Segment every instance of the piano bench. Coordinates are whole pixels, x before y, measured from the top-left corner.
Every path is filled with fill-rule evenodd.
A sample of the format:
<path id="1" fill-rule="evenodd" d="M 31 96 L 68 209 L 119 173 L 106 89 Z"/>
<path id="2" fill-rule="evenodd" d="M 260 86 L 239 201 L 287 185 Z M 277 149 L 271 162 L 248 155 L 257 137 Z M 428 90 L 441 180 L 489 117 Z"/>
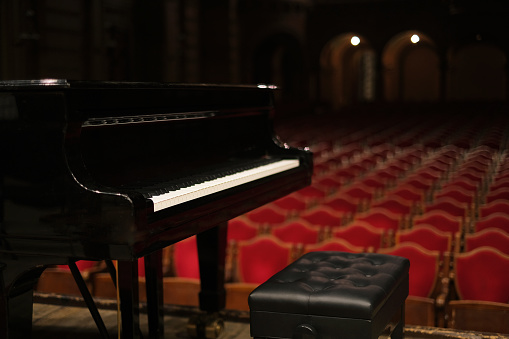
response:
<path id="1" fill-rule="evenodd" d="M 391 338 L 403 338 L 405 302 L 409 288 L 409 260 L 401 257 L 375 253 L 313 252 L 304 255 L 259 286 L 249 296 L 251 338 L 293 338 L 297 339 L 332 338 L 350 339 L 377 338 L 390 332 Z"/>

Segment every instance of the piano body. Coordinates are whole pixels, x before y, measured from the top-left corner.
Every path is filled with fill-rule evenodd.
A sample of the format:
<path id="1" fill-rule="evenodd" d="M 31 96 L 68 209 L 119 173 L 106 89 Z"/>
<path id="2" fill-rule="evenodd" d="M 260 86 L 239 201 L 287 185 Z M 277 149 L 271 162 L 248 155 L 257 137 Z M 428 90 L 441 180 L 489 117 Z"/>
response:
<path id="1" fill-rule="evenodd" d="M 118 280 L 122 317 L 122 336 L 137 338 L 138 314 L 137 259 L 144 256 L 147 263 L 148 308 L 151 337 L 162 337 L 162 300 L 159 250 L 192 235 L 198 236 L 201 278 L 200 308 L 207 312 L 216 312 L 224 306 L 224 263 L 227 221 L 239 215 L 308 185 L 312 174 L 311 152 L 288 147 L 277 139 L 272 127 L 273 105 L 272 89 L 261 86 L 233 86 L 190 84 L 92 82 L 50 79 L 26 81 L 0 81 L 0 337 L 25 338 L 30 336 L 33 286 L 47 265 L 71 264 L 78 260 L 118 260 Z"/>

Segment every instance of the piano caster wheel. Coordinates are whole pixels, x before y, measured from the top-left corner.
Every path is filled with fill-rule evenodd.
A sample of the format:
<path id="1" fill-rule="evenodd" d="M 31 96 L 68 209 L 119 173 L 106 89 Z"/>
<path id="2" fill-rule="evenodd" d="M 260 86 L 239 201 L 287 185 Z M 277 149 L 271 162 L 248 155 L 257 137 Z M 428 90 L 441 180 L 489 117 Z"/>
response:
<path id="1" fill-rule="evenodd" d="M 217 318 L 208 322 L 205 327 L 205 338 L 208 339 L 217 339 L 222 332 L 224 328 L 224 323 L 222 319 L 218 318 Z"/>
<path id="2" fill-rule="evenodd" d="M 187 326 L 187 332 L 191 338 L 217 339 L 222 332 L 224 328 L 224 321 L 216 314 L 203 314 L 192 316 L 189 320 Z"/>

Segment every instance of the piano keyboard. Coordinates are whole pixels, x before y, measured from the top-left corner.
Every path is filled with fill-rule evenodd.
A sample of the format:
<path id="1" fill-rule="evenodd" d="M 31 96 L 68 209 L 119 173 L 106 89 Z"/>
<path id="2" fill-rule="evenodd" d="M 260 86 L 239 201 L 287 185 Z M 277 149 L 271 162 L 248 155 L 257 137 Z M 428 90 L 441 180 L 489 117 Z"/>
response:
<path id="1" fill-rule="evenodd" d="M 268 164 L 245 170 L 232 174 L 225 175 L 215 179 L 209 180 L 196 184 L 149 197 L 153 203 L 155 212 L 180 204 L 202 197 L 238 186 L 250 182 L 298 167 L 299 165 L 299 160 L 295 159 L 289 160 L 279 160 Z"/>

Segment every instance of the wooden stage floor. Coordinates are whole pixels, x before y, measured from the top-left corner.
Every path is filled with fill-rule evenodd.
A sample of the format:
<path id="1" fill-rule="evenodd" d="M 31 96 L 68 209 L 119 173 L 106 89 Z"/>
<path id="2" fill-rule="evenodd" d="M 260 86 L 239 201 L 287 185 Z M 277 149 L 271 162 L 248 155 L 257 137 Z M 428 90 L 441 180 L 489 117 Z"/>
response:
<path id="1" fill-rule="evenodd" d="M 32 339 L 85 339 L 101 338 L 87 307 L 64 305 L 58 304 L 36 303 L 34 305 Z M 410 339 L 458 339 L 462 338 L 475 339 L 494 339 L 509 338 L 509 336 L 472 332 L 455 331 L 444 329 L 407 326 L 405 330 L 405 338 Z M 195 311 L 191 309 L 169 309 L 169 315 L 165 315 L 165 338 L 177 338 L 184 339 L 189 338 L 186 328 L 188 318 Z M 218 339 L 250 339 L 249 324 L 247 312 L 225 314 L 225 329 Z M 117 311 L 110 306 L 99 310 L 111 338 L 118 338 L 117 321 Z M 140 315 L 140 325 L 144 338 L 148 338 L 147 329 L 147 317 L 143 311 Z"/>

